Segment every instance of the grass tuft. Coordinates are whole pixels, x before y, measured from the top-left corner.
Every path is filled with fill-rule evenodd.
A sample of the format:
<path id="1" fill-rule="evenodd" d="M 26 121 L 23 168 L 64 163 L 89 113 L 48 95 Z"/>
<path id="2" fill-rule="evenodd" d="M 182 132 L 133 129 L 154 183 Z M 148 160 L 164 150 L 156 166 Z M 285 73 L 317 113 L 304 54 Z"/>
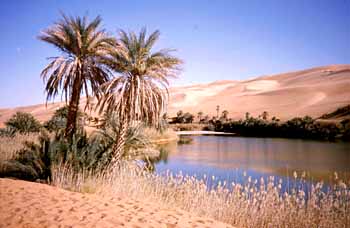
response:
<path id="1" fill-rule="evenodd" d="M 168 172 L 164 175 L 160 175 L 146 171 L 136 163 L 127 162 L 121 165 L 120 169 L 113 173 L 104 172 L 100 173 L 85 172 L 73 173 L 68 165 L 55 167 L 52 184 L 69 190 L 106 195 L 117 195 L 121 197 L 132 198 L 138 200 L 151 200 L 168 207 L 178 207 L 197 215 L 208 217 L 240 227 L 350 227 L 350 190 L 349 183 L 337 180 L 336 184 L 327 192 L 322 192 L 323 182 L 313 185 L 310 192 L 304 192 L 301 188 L 295 187 L 288 193 L 282 193 L 281 180 L 277 180 L 272 176 L 267 179 L 254 180 L 247 176 L 245 184 L 221 182 L 213 189 L 208 189 L 207 184 L 213 177 L 204 176 L 200 178 L 178 174 L 174 175 Z"/>

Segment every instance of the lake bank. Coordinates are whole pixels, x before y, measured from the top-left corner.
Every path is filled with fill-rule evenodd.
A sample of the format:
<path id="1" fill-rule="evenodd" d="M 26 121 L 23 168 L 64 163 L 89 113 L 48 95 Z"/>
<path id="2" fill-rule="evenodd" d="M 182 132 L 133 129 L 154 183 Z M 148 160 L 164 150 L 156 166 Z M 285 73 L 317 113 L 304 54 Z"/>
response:
<path id="1" fill-rule="evenodd" d="M 183 136 L 200 135 L 204 135 L 221 136 L 233 136 L 237 134 L 233 133 L 222 132 L 214 131 L 176 131 L 176 134 L 179 136 Z"/>

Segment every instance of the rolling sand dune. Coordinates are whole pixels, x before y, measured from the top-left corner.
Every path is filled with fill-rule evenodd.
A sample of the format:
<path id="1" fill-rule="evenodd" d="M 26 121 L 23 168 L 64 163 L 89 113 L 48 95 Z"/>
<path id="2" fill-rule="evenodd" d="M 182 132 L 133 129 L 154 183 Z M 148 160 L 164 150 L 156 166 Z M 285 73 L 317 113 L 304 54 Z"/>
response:
<path id="1" fill-rule="evenodd" d="M 270 117 L 275 116 L 283 120 L 289 119 L 298 116 L 309 115 L 313 117 L 318 117 L 326 113 L 331 112 L 340 107 L 350 104 L 350 64 L 346 65 L 335 65 L 320 67 L 299 71 L 255 78 L 250 80 L 240 81 L 219 81 L 211 83 L 180 87 L 175 87 L 170 89 L 170 100 L 168 108 L 168 112 L 170 116 L 176 115 L 177 111 L 182 110 L 186 112 L 197 113 L 201 110 L 205 114 L 216 115 L 216 106 L 220 104 L 220 111 L 225 110 L 229 111 L 229 117 L 236 118 L 244 118 L 246 111 L 255 116 L 257 116 L 264 111 L 269 111 Z M 30 112 L 41 121 L 48 120 L 54 111 L 54 110 L 63 105 L 62 103 L 54 103 L 56 104 L 38 105 L 8 109 L 0 109 L 0 127 L 2 127 L 4 122 L 17 111 L 23 111 Z"/>
<path id="2" fill-rule="evenodd" d="M 130 199 L 115 197 L 103 197 L 95 195 L 72 192 L 53 187 L 48 185 L 8 179 L 0 179 L 0 227 L 5 227 L 7 228 L 16 227 L 101 227 L 105 228 L 112 227 L 158 227 L 233 227 L 207 218 L 197 217 L 181 210 L 177 210 L 159 207 L 156 203 L 135 201 Z"/>
<path id="3" fill-rule="evenodd" d="M 270 117 L 275 116 L 283 120 L 289 119 L 298 116 L 309 115 L 313 117 L 318 117 L 325 113 L 331 112 L 340 107 L 345 105 L 350 104 L 350 65 L 330 65 L 332 66 L 319 67 L 306 70 L 269 76 L 259 77 L 251 80 L 241 81 L 233 81 L 217 82 L 205 85 L 198 85 L 183 87 L 172 88 L 171 92 L 169 110 L 169 115 L 175 115 L 179 109 L 193 113 L 201 111 L 210 115 L 216 115 L 216 106 L 220 104 L 220 111 L 225 110 L 229 111 L 229 117 L 236 118 L 243 118 L 246 112 L 248 112 L 256 117 L 264 111 L 269 111 Z"/>

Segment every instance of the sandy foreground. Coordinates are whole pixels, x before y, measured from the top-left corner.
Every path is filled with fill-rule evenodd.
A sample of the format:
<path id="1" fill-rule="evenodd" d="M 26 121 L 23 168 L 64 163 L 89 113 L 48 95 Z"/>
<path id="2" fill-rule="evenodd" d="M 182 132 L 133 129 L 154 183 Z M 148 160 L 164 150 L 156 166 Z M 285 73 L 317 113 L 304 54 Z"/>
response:
<path id="1" fill-rule="evenodd" d="M 18 180 L 4 179 L 0 178 L 0 227 L 136 227 L 219 227 L 232 227 L 211 219 L 194 216 L 188 213 L 178 209 L 161 208 L 154 203 L 150 202 L 143 202 L 117 197 L 104 197 L 96 195 L 72 192 L 43 184 L 29 182 Z"/>

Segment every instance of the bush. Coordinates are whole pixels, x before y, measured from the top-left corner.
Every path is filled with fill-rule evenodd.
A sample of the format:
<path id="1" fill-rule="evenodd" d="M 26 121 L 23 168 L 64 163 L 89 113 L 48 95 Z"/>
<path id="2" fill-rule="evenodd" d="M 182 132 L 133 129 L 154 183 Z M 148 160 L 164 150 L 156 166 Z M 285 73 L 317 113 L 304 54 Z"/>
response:
<path id="1" fill-rule="evenodd" d="M 72 140 L 68 141 L 64 136 L 64 131 L 58 131 L 53 135 L 49 135 L 47 131 L 42 131 L 35 142 L 24 142 L 24 148 L 20 149 L 10 161 L 5 161 L 0 164 L 0 177 L 14 177 L 33 181 L 37 179 L 46 180 L 51 180 L 53 176 L 51 172 L 52 168 L 61 164 L 67 164 L 74 170 L 78 172 L 82 170 L 91 171 L 100 171 L 105 169 L 109 164 L 112 158 L 112 148 L 118 132 L 119 125 L 118 120 L 108 120 L 108 124 L 104 125 L 101 129 L 88 138 L 86 132 L 82 129 L 78 130 L 73 136 Z M 130 126 L 127 132 L 125 148 L 124 159 L 130 158 L 134 159 L 137 157 L 142 159 L 146 156 L 158 156 L 159 152 L 152 147 L 149 139 L 144 133 L 142 125 Z"/>
<path id="2" fill-rule="evenodd" d="M 52 137 L 46 131 L 42 131 L 38 137 L 37 142 L 29 141 L 24 142 L 24 147 L 17 152 L 12 159 L 1 163 L 0 176 L 3 177 L 14 177 L 27 180 L 31 180 L 33 181 L 37 179 L 46 180 L 51 180 L 51 170 L 53 166 L 63 163 L 69 163 L 77 170 L 87 167 L 89 168 L 91 163 L 90 154 L 88 148 L 89 144 L 85 132 L 78 132 L 74 134 L 72 142 L 68 142 L 61 133 L 58 133 Z"/>
<path id="3" fill-rule="evenodd" d="M 284 123 L 281 123 L 275 119 L 270 121 L 265 119 L 250 117 L 249 116 L 244 120 L 225 122 L 217 121 L 213 122 L 216 131 L 232 132 L 239 134 L 243 136 L 264 137 L 279 137 L 290 138 L 313 139 L 328 140 L 332 141 L 341 138 L 342 132 L 343 130 L 335 124 L 324 124 L 322 125 L 309 116 L 306 116 L 302 118 L 298 117 L 291 119 Z"/>
<path id="4" fill-rule="evenodd" d="M 119 131 L 119 122 L 117 117 L 113 114 L 105 114 L 103 119 L 102 119 L 99 131 L 96 131 L 91 137 L 91 144 L 93 148 L 94 152 L 96 156 L 99 160 L 99 167 L 104 167 L 108 165 L 112 157 L 112 148 L 115 142 L 115 140 Z M 154 149 L 151 144 L 150 136 L 146 134 L 144 126 L 140 123 L 129 126 L 127 130 L 126 139 L 124 150 L 123 158 L 129 158 L 142 157 L 155 154 L 156 153 Z"/>
<path id="5" fill-rule="evenodd" d="M 25 180 L 33 181 L 39 178 L 38 173 L 30 166 L 25 165 L 17 161 L 13 160 L 9 161 L 0 161 L 0 178 L 7 177 L 12 177 L 20 179 Z"/>
<path id="6" fill-rule="evenodd" d="M 194 119 L 194 115 L 192 115 L 192 114 L 188 112 L 184 113 L 181 110 L 177 112 L 177 116 L 170 122 L 173 123 L 192 123 Z"/>
<path id="7" fill-rule="evenodd" d="M 64 106 L 56 110 L 51 119 L 47 121 L 44 123 L 44 127 L 51 132 L 56 131 L 54 132 L 60 131 L 65 129 L 67 124 L 68 108 L 68 106 Z M 77 118 L 77 128 L 81 130 L 83 124 L 82 123 L 82 117 L 86 114 L 82 113 L 84 112 L 78 111 Z"/>
<path id="8" fill-rule="evenodd" d="M 40 122 L 36 120 L 32 114 L 23 112 L 16 112 L 5 124 L 7 128 L 8 129 L 4 131 L 9 131 L 9 132 L 25 134 L 33 132 L 39 132 L 41 128 L 41 126 Z"/>
<path id="9" fill-rule="evenodd" d="M 176 124 L 172 124 L 170 125 L 173 130 L 176 131 L 198 131 L 202 130 L 207 126 L 204 124 L 188 123 L 184 123 L 182 124 L 178 123 Z"/>
<path id="10" fill-rule="evenodd" d="M 16 133 L 15 129 L 9 128 L 0 128 L 0 137 L 13 137 Z"/>

